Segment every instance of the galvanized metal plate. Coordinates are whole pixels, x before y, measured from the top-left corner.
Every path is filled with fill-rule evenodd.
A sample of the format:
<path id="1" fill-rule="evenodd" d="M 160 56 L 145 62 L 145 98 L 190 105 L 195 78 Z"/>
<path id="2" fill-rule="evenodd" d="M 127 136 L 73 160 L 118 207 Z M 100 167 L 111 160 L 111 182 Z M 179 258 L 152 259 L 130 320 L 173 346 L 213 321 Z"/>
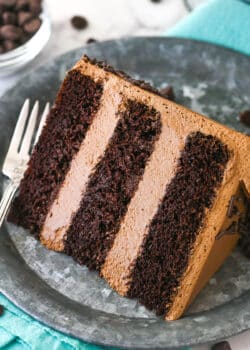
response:
<path id="1" fill-rule="evenodd" d="M 68 256 L 47 250 L 32 236 L 26 231 L 8 223 L 2 228 L 0 236 L 0 290 L 17 305 L 31 315 L 56 329 L 93 343 L 135 349 L 164 349 L 213 341 L 236 334 L 250 327 L 250 261 L 245 258 L 236 250 L 227 260 L 221 269 L 211 280 L 192 305 L 183 318 L 173 322 L 165 322 L 144 308 L 135 301 L 120 297 L 96 274 L 77 264 Z M 250 133 L 250 130 L 237 120 L 237 114 L 250 106 L 250 81 L 247 76 L 250 71 L 250 59 L 244 55 L 219 47 L 204 43 L 186 40 L 165 38 L 131 38 L 100 43 L 69 52 L 29 75 L 3 97 L 0 102 L 0 164 L 2 164 L 19 110 L 25 98 L 38 99 L 44 104 L 47 100 L 52 101 L 67 70 L 85 53 L 92 57 L 108 61 L 112 65 L 129 73 L 136 78 L 144 79 L 151 82 L 154 86 L 160 88 L 168 84 L 172 85 L 176 93 L 178 102 L 219 121 L 242 132 Z"/>

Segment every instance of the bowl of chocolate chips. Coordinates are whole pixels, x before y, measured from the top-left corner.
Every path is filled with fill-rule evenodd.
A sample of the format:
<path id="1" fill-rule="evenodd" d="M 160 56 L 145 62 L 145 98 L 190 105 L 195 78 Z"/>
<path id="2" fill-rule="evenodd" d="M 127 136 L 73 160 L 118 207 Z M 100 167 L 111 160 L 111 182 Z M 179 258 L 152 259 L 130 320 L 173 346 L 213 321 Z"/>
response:
<path id="1" fill-rule="evenodd" d="M 0 0 L 0 76 L 8 75 L 18 70 L 37 56 L 46 44 L 50 36 L 51 30 L 50 22 L 46 12 L 44 4 L 42 0 Z"/>

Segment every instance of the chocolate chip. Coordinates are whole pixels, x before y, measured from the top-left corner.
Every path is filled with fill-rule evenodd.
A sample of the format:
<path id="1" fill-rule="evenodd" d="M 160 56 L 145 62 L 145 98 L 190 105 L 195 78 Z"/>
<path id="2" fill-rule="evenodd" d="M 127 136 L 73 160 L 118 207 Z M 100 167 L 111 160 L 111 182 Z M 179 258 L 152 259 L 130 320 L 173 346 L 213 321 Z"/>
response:
<path id="1" fill-rule="evenodd" d="M 0 28 L 0 34 L 2 38 L 2 39 L 7 40 L 13 40 L 11 41 L 19 40 L 21 37 L 23 32 L 22 31 L 19 27 L 12 25 L 5 25 Z"/>
<path id="2" fill-rule="evenodd" d="M 230 345 L 227 341 L 223 341 L 223 342 L 218 343 L 212 346 L 211 350 L 232 350 Z"/>
<path id="3" fill-rule="evenodd" d="M 89 44 L 97 42 L 97 40 L 93 38 L 89 38 L 86 43 Z"/>
<path id="4" fill-rule="evenodd" d="M 40 27 L 41 23 L 41 20 L 38 18 L 34 18 L 36 19 L 33 19 L 26 23 L 25 24 L 23 28 L 25 32 L 29 34 L 33 34 L 37 32 Z"/>
<path id="5" fill-rule="evenodd" d="M 0 306 L 0 316 L 2 316 L 4 312 L 4 308 L 1 304 Z"/>
<path id="6" fill-rule="evenodd" d="M 41 7 L 42 0 L 29 0 L 31 5 L 32 4 L 35 5 L 33 4 L 40 5 Z"/>
<path id="7" fill-rule="evenodd" d="M 172 86 L 168 86 L 166 87 L 161 89 L 160 91 L 161 95 L 170 100 L 175 101 L 175 96 L 174 91 Z"/>
<path id="8" fill-rule="evenodd" d="M 151 0 L 151 2 L 155 3 L 159 3 L 163 0 Z"/>
<path id="9" fill-rule="evenodd" d="M 29 9 L 29 0 L 17 0 L 16 7 L 16 8 L 19 12 L 21 10 L 28 11 Z"/>
<path id="10" fill-rule="evenodd" d="M 30 0 L 30 11 L 35 15 L 37 15 L 41 13 L 42 9 L 41 5 L 41 1 L 37 0 Z"/>
<path id="11" fill-rule="evenodd" d="M 5 12 L 2 14 L 2 18 L 3 24 L 10 24 L 15 25 L 16 23 L 16 14 L 12 12 Z"/>
<path id="12" fill-rule="evenodd" d="M 4 8 L 8 9 L 13 8 L 16 4 L 16 0 L 0 0 L 0 5 Z"/>
<path id="13" fill-rule="evenodd" d="M 88 26 L 88 22 L 86 18 L 82 16 L 75 16 L 71 18 L 71 23 L 74 28 L 80 30 L 84 29 Z"/>
<path id="14" fill-rule="evenodd" d="M 27 41 L 33 36 L 26 33 L 25 32 L 20 40 L 20 44 L 23 44 L 27 42 Z"/>
<path id="15" fill-rule="evenodd" d="M 3 43 L 3 45 L 5 52 L 11 51 L 11 50 L 15 49 L 18 45 L 13 41 L 9 40 L 5 40 Z"/>
<path id="16" fill-rule="evenodd" d="M 241 122 L 247 126 L 249 126 L 250 128 L 250 109 L 243 111 L 239 114 L 239 118 Z"/>
<path id="17" fill-rule="evenodd" d="M 20 11 L 18 14 L 18 22 L 19 26 L 22 26 L 31 19 L 33 18 L 33 14 L 30 12 L 24 11 Z"/>

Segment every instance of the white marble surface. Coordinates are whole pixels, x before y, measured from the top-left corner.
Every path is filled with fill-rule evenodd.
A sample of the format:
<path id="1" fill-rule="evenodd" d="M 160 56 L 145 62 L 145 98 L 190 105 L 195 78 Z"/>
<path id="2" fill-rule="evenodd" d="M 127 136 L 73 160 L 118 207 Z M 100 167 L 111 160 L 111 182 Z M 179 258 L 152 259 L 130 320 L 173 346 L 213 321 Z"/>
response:
<path id="1" fill-rule="evenodd" d="M 0 96 L 9 88 L 15 84 L 21 77 L 32 69 L 42 64 L 48 59 L 77 47 L 83 46 L 88 38 L 94 38 L 100 40 L 116 38 L 125 36 L 160 35 L 182 18 L 188 14 L 182 0 L 164 0 L 159 4 L 155 4 L 148 0 L 70 0 L 47 0 L 47 6 L 52 22 L 53 29 L 51 38 L 48 44 L 42 53 L 26 68 L 10 77 L 0 78 Z M 232 350 L 250 350 L 250 330 L 229 340 Z M 86 30 L 80 31 L 73 29 L 70 23 L 70 18 L 74 15 L 84 15 L 89 21 L 89 26 Z M 203 346 L 195 347 L 196 350 L 209 350 L 210 346 Z"/>
<path id="2" fill-rule="evenodd" d="M 165 0 L 159 4 L 155 4 L 148 0 L 63 0 L 47 0 L 46 3 L 48 11 L 52 20 L 52 35 L 48 44 L 41 54 L 37 57 L 33 63 L 19 73 L 7 78 L 0 78 L 0 95 L 9 88 L 15 84 L 20 77 L 32 68 L 41 64 L 50 58 L 86 44 L 86 40 L 91 37 L 100 40 L 104 40 L 126 36 L 153 35 L 160 35 L 188 13 L 181 0 Z M 84 15 L 89 21 L 89 25 L 87 29 L 82 31 L 78 31 L 73 28 L 70 23 L 70 18 L 74 15 Z"/>

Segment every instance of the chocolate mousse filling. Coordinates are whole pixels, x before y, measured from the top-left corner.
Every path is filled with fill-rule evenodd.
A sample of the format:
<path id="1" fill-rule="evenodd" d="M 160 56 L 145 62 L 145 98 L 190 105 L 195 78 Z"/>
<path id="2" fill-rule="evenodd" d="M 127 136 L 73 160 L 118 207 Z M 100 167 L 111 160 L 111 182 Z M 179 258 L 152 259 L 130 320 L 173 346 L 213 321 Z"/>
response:
<path id="1" fill-rule="evenodd" d="M 150 157 L 153 151 L 155 142 L 158 138 L 161 131 L 161 124 L 160 115 L 156 110 L 136 101 L 128 100 L 124 108 L 118 112 L 119 121 L 117 125 L 102 158 L 95 168 L 89 180 L 79 208 L 72 220 L 71 224 L 66 234 L 64 245 L 64 249 L 66 253 L 72 256 L 81 264 L 86 264 L 89 268 L 100 270 L 111 247 L 116 235 L 119 230 L 121 222 L 126 213 L 131 199 L 135 193 L 139 183 L 143 175 L 146 164 Z"/>
<path id="2" fill-rule="evenodd" d="M 199 131 L 188 136 L 179 160 L 176 174 L 166 189 L 165 194 L 156 214 L 149 226 L 149 230 L 141 249 L 141 254 L 136 260 L 131 275 L 131 284 L 127 296 L 138 298 L 140 302 L 150 309 L 155 310 L 158 315 L 163 315 L 167 313 L 179 285 L 180 280 L 188 265 L 189 256 L 192 252 L 193 245 L 205 219 L 206 209 L 211 208 L 216 194 L 216 189 L 220 186 L 229 157 L 229 152 L 226 146 L 214 136 L 204 135 Z"/>
<path id="3" fill-rule="evenodd" d="M 96 82 L 88 76 L 83 75 L 76 70 L 69 72 L 60 90 L 55 103 L 47 119 L 46 126 L 33 153 L 29 162 L 29 166 L 21 183 L 19 194 L 16 198 L 9 216 L 9 220 L 17 224 L 30 229 L 34 232 L 39 232 L 44 222 L 47 213 L 50 206 L 58 194 L 60 187 L 64 180 L 72 159 L 79 149 L 82 142 L 99 108 L 103 89 L 102 84 Z"/>

